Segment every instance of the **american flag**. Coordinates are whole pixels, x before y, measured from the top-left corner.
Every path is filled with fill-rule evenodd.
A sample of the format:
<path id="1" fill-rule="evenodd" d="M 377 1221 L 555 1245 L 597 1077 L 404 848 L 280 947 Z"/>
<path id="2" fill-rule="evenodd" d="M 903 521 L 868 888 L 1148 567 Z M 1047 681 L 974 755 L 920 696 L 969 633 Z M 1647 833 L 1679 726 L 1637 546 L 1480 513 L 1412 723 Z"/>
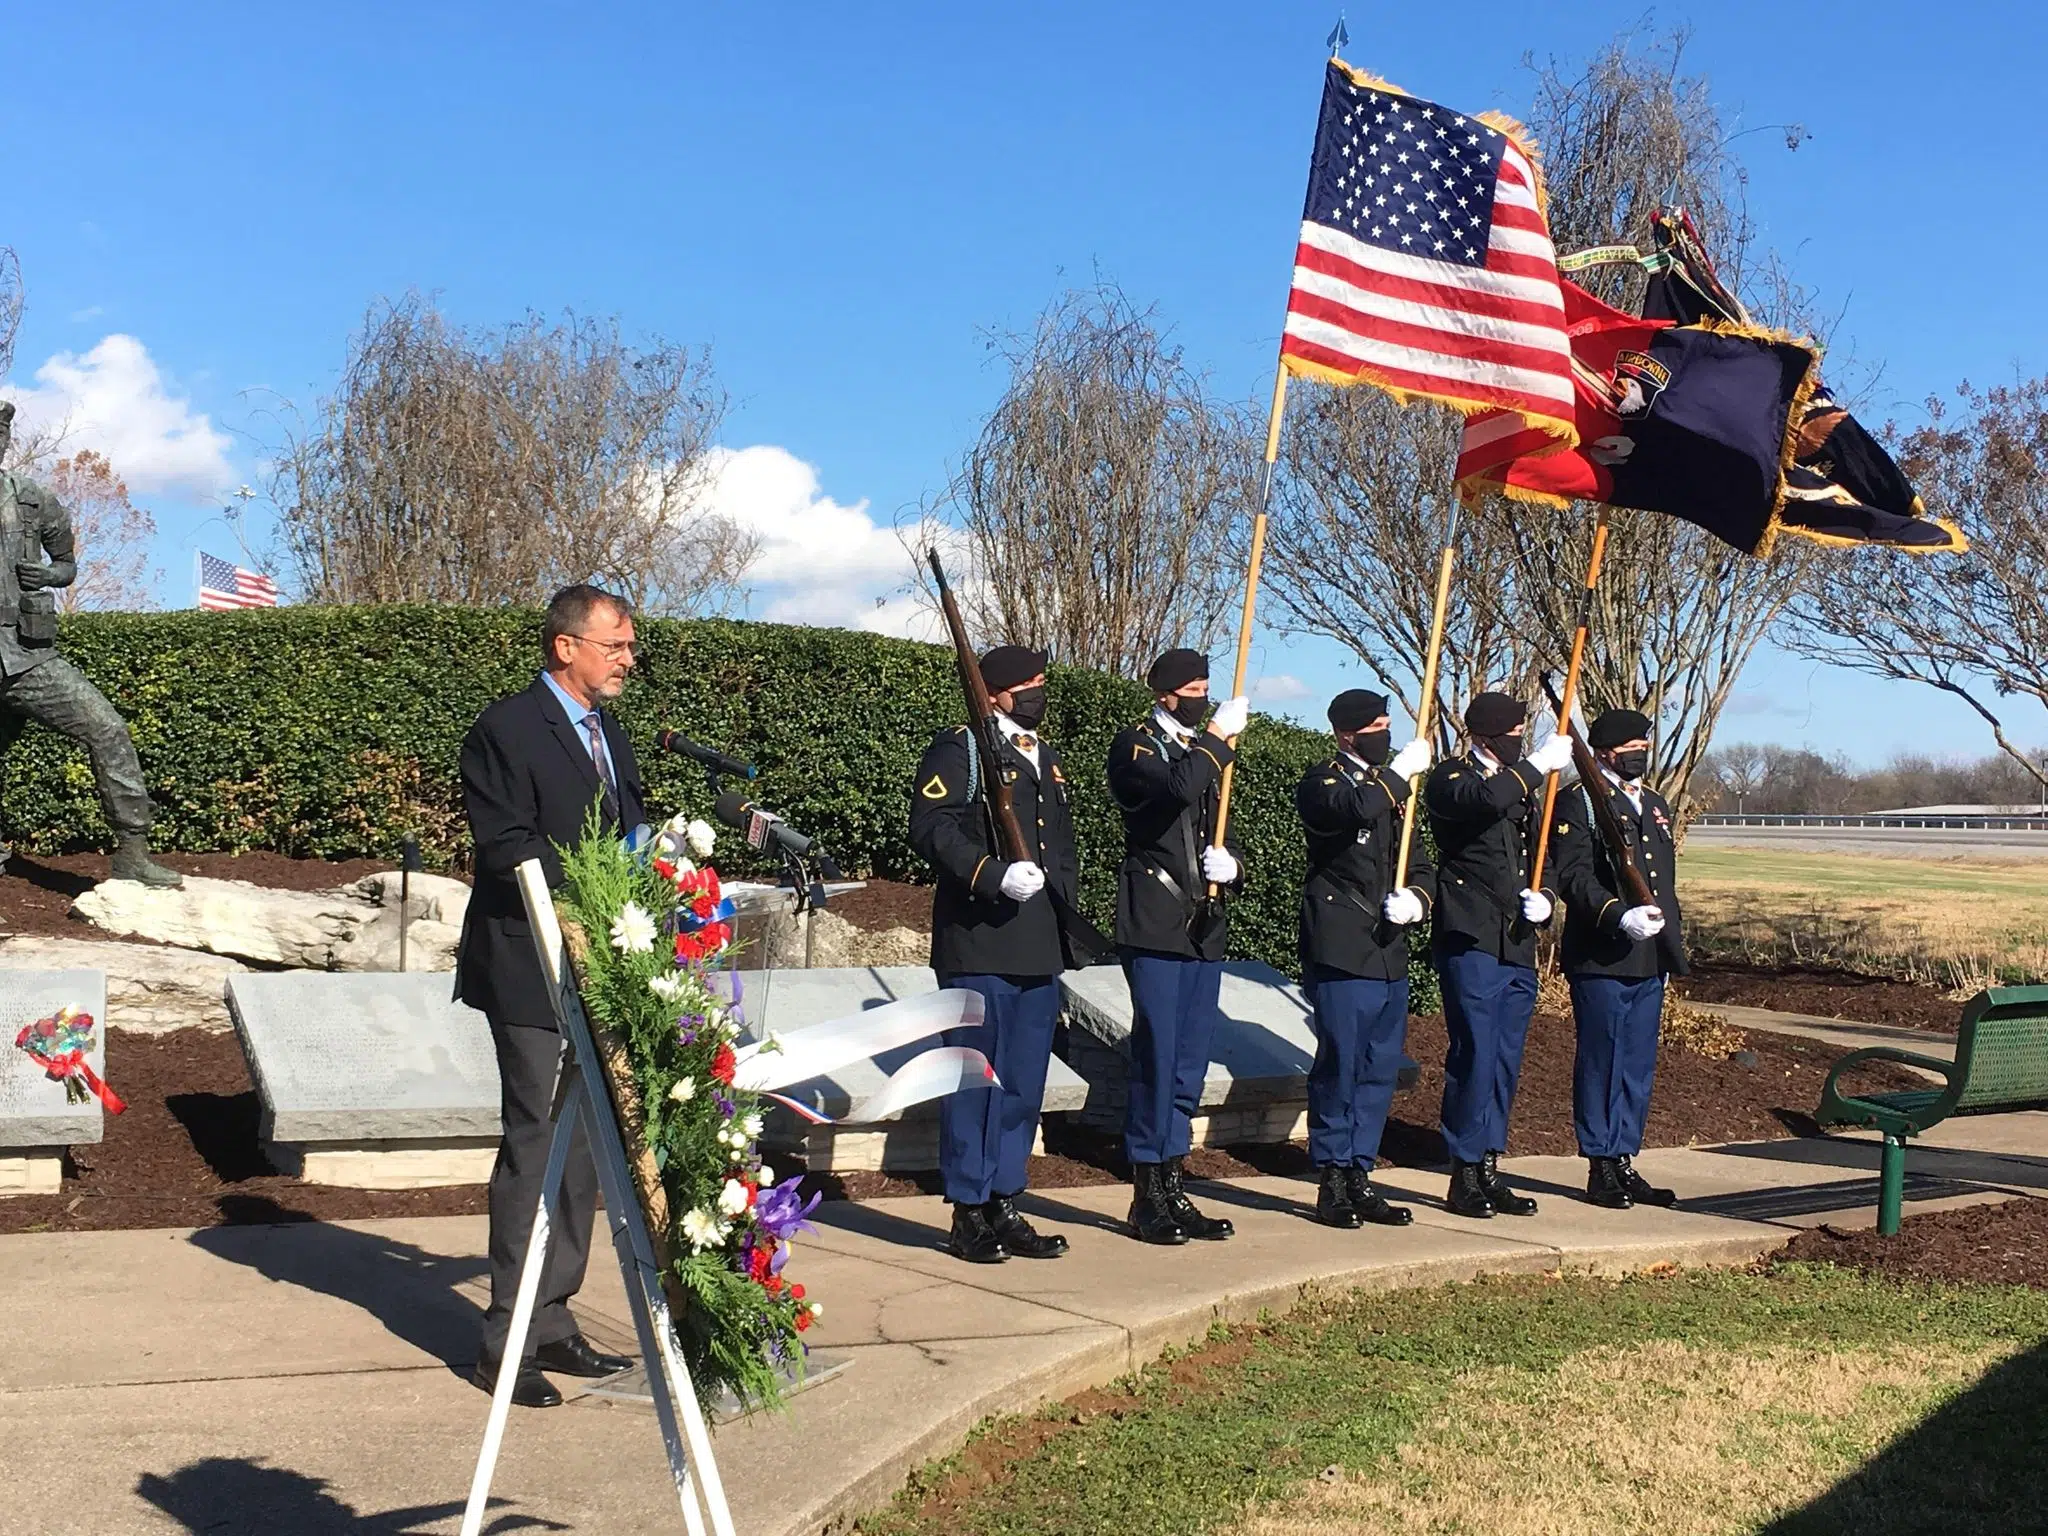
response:
<path id="1" fill-rule="evenodd" d="M 1574 443 L 1572 377 L 1558 273 L 1531 154 L 1498 119 L 1471 116 L 1413 97 L 1333 59 L 1328 68 L 1282 349 L 1288 371 L 1341 383 L 1369 382 L 1398 394 L 1437 399 L 1466 412 L 1502 408 L 1551 443 Z"/>
<path id="2" fill-rule="evenodd" d="M 198 606 L 203 610 L 223 610 L 278 606 L 280 590 L 271 578 L 201 552 L 199 556 L 199 577 Z"/>

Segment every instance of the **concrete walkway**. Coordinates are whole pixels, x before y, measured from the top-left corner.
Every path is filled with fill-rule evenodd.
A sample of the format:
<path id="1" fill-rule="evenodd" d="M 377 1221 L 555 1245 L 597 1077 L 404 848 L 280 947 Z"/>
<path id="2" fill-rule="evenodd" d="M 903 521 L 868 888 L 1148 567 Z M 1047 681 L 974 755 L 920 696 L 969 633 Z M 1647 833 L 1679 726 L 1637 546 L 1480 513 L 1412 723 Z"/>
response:
<path id="1" fill-rule="evenodd" d="M 1799 1013 L 1782 1012 L 1743 1005 L 1687 1001 L 1688 1008 L 1719 1017 L 1734 1027 L 1809 1039 L 1838 1047 L 1842 1052 L 1877 1047 L 1889 1047 L 1953 1061 L 1956 1033 L 1916 1029 L 1905 1026 L 1872 1024 Z"/>
<path id="2" fill-rule="evenodd" d="M 203 1532 L 216 1536 L 387 1536 L 455 1532 L 487 1404 L 463 1378 L 473 1354 L 485 1263 L 481 1217 L 0 1238 L 0 1437 L 17 1452 L 0 1463 L 0 1533 L 12 1536 Z M 828 1309 L 814 1344 L 852 1359 L 850 1370 L 797 1399 L 789 1412 L 720 1430 L 719 1455 L 743 1536 L 801 1536 L 886 1501 L 918 1462 L 953 1450 L 976 1421 L 1104 1383 L 1224 1319 L 1284 1310 L 1313 1290 L 1439 1284 L 1484 1274 L 1746 1262 L 1813 1222 L 1869 1223 L 1875 1198 L 1874 1152 L 1849 1138 L 1649 1152 L 1640 1165 L 1687 1198 L 1686 1211 L 1602 1212 L 1571 1197 L 1584 1175 L 1576 1158 L 1517 1159 L 1510 1169 L 1544 1204 L 1536 1219 L 1463 1222 L 1440 1210 L 1441 1175 L 1396 1169 L 1382 1182 L 1418 1199 L 1412 1228 L 1339 1233 L 1312 1224 L 1307 1182 L 1266 1178 L 1205 1187 L 1202 1197 L 1237 1220 L 1237 1240 L 1162 1252 L 1141 1248 L 1114 1230 L 1127 1198 L 1121 1187 L 1055 1191 L 1027 1201 L 1038 1220 L 1074 1241 L 1063 1261 L 970 1269 L 938 1252 L 946 1208 L 927 1197 L 828 1207 L 791 1270 Z M 585 1395 L 552 1412 L 516 1412 L 499 1471 L 493 1531 L 647 1532 L 681 1530 L 651 1412 Z M 2048 1191 L 2048 1114 L 1954 1120 L 1911 1156 L 1909 1196 L 1920 1208 Z M 579 1308 L 594 1339 L 623 1348 L 631 1336 L 616 1270 L 601 1250 Z"/>

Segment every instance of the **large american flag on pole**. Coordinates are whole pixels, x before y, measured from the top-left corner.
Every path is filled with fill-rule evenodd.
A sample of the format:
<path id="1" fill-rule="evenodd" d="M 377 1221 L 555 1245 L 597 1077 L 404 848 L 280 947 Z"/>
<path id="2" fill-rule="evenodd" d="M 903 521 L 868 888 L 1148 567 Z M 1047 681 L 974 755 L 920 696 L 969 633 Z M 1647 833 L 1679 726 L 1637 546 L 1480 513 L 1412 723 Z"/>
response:
<path id="1" fill-rule="evenodd" d="M 198 555 L 198 606 L 203 610 L 226 610 L 278 606 L 280 590 L 271 578 L 202 552 Z"/>
<path id="2" fill-rule="evenodd" d="M 1288 371 L 1339 383 L 1368 382 L 1402 397 L 1437 399 L 1467 413 L 1500 409 L 1553 445 L 1576 444 L 1571 365 L 1559 279 L 1534 155 L 1505 118 L 1464 114 L 1407 94 L 1333 59 L 1328 67 L 1282 348 Z"/>

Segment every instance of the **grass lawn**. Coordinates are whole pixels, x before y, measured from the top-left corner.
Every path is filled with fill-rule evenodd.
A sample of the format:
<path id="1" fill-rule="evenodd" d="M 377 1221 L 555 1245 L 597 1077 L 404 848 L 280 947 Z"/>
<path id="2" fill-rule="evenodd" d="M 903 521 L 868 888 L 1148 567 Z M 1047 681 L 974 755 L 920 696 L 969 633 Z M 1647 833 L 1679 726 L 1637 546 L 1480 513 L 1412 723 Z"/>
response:
<path id="1" fill-rule="evenodd" d="M 1949 988 L 1970 990 L 1994 982 L 2048 978 L 2048 865 L 1964 860 L 1928 861 L 1827 853 L 1694 847 L 1679 859 L 1680 896 L 1686 907 L 1688 938 L 1701 953 L 1771 962 L 1799 961 L 1899 974 Z"/>
<path id="2" fill-rule="evenodd" d="M 866 1536 L 1192 1536 L 1332 1536 L 1387 1532 L 1521 1536 L 1655 1532 L 1995 1536 L 2048 1529 L 2037 1471 L 2048 1448 L 2048 1295 L 2031 1289 L 1908 1285 L 1828 1266 L 1784 1265 L 1759 1273 L 1704 1272 L 1608 1280 L 1542 1277 L 1326 1299 L 1267 1326 L 1217 1330 L 1207 1345 L 1038 1415 L 989 1424 L 961 1454 L 924 1470 L 889 1510 L 859 1524 Z"/>

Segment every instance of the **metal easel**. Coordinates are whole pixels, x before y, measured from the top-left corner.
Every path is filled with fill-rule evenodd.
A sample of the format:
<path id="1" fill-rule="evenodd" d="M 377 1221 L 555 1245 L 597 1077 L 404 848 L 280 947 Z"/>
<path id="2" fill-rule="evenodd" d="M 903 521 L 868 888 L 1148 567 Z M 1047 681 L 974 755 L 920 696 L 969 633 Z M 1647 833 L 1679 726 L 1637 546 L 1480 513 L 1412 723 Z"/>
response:
<path id="1" fill-rule="evenodd" d="M 694 1385 L 677 1346 L 661 1271 L 638 1197 L 592 1035 L 565 959 L 562 933 L 538 859 L 520 864 L 516 876 L 562 1034 L 569 1047 L 556 1091 L 554 1125 L 540 1203 L 525 1256 L 513 1313 L 460 1536 L 480 1536 L 494 1471 L 531 1322 L 569 1148 L 580 1116 L 586 1125 L 613 1240 L 662 1437 L 688 1536 L 737 1536 Z"/>

